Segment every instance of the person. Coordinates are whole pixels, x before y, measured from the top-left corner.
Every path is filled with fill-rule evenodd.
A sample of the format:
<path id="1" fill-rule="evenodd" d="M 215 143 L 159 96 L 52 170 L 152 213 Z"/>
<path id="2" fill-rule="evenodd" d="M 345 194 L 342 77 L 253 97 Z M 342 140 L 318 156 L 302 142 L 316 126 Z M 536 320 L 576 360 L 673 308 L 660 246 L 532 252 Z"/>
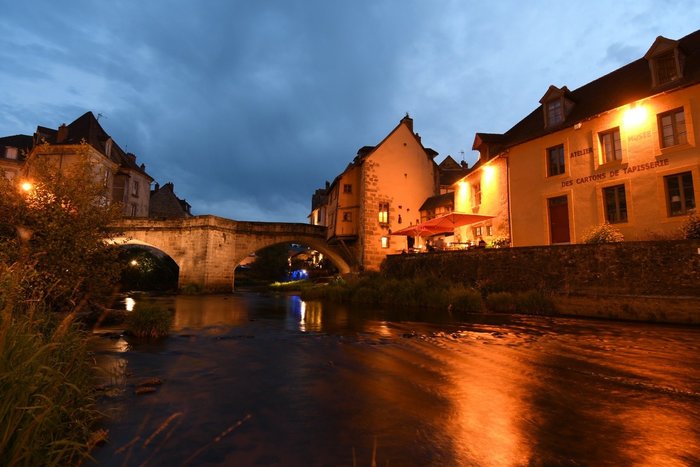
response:
<path id="1" fill-rule="evenodd" d="M 486 242 L 482 239 L 484 238 L 480 238 L 480 239 L 478 243 L 478 248 L 485 248 L 486 246 Z"/>
<path id="2" fill-rule="evenodd" d="M 435 248 L 430 240 L 426 241 L 426 247 L 427 251 L 431 252 L 435 251 Z"/>

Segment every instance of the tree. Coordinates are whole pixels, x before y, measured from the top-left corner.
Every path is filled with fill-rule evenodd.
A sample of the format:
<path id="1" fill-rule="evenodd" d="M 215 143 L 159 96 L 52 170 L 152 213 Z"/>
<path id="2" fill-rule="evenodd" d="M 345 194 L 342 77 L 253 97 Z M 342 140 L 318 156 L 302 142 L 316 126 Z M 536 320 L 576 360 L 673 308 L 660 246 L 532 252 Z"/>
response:
<path id="1" fill-rule="evenodd" d="M 30 176 L 25 179 L 0 180 L 0 262 L 23 269 L 22 282 L 23 295 L 42 300 L 51 310 L 66 310 L 86 301 L 99 302 L 109 296 L 120 275 L 116 248 L 105 242 L 115 235 L 108 227 L 120 217 L 120 206 L 108 203 L 107 188 L 96 160 L 91 159 L 87 145 L 83 144 L 74 161 L 66 167 L 57 167 L 50 156 L 27 161 Z"/>

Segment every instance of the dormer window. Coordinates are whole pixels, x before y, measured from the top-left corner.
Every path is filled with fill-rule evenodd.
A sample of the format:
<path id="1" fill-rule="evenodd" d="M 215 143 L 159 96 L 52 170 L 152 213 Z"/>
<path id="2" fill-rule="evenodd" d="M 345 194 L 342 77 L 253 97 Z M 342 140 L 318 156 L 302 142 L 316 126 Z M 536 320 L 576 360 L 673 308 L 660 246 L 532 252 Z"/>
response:
<path id="1" fill-rule="evenodd" d="M 644 57 L 648 61 L 652 77 L 652 87 L 658 87 L 676 81 L 682 77 L 682 68 L 684 56 L 678 46 L 678 41 L 672 40 L 659 36 L 651 47 L 647 52 Z"/>
<path id="2" fill-rule="evenodd" d="M 545 123 L 545 128 L 555 127 L 563 123 L 573 107 L 574 102 L 566 96 L 571 93 L 565 85 L 561 88 L 551 85 L 543 97 L 538 101 L 542 104 Z"/>

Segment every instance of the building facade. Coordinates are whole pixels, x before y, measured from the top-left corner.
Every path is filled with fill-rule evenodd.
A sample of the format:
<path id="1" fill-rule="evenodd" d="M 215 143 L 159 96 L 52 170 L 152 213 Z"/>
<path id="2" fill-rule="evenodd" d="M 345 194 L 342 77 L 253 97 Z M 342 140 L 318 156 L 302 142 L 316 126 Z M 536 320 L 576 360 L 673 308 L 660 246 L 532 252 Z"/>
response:
<path id="1" fill-rule="evenodd" d="M 366 270 L 377 270 L 386 255 L 404 251 L 408 246 L 407 236 L 392 236 L 391 232 L 420 223 L 420 208 L 428 198 L 438 193 L 439 187 L 438 167 L 433 160 L 437 153 L 431 149 L 423 146 L 420 138 L 413 130 L 413 120 L 407 116 L 376 146 L 366 146 L 360 149 L 353 161 L 326 189 L 326 221 L 328 242 L 341 244 L 356 262 L 355 267 Z"/>
<path id="2" fill-rule="evenodd" d="M 592 228 L 608 222 L 621 231 L 626 240 L 648 240 L 676 237 L 681 225 L 694 210 L 699 195 L 700 155 L 697 144 L 700 115 L 700 30 L 677 41 L 658 37 L 644 57 L 575 90 L 550 86 L 540 101 L 540 106 L 503 135 L 487 134 L 476 146 L 489 159 L 484 168 L 498 160 L 503 166 L 497 173 L 507 173 L 508 184 L 498 184 L 504 192 L 496 196 L 509 201 L 511 241 L 514 246 L 572 243 L 581 242 Z M 481 199 L 488 199 L 483 190 L 483 177 Z"/>

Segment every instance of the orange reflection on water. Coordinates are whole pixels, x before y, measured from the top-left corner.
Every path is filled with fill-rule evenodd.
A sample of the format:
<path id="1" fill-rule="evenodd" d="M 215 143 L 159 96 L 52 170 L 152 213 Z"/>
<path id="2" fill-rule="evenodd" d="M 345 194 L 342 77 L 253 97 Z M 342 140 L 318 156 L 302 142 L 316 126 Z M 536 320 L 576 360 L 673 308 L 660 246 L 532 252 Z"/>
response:
<path id="1" fill-rule="evenodd" d="M 448 366 L 445 370 L 445 374 L 450 375 L 451 383 L 448 387 L 447 395 L 454 407 L 454 412 L 448 421 L 447 432 L 452 434 L 456 457 L 466 464 L 475 463 L 479 465 L 526 465 L 532 456 L 528 439 L 526 421 L 531 410 L 526 401 L 528 385 L 521 376 L 530 371 L 527 365 L 514 358 L 499 353 L 508 350 L 499 346 L 481 345 L 471 347 L 468 353 L 461 352 L 455 354 L 446 362 Z"/>
<path id="2" fill-rule="evenodd" d="M 248 314 L 245 308 L 241 308 L 234 297 L 225 297 L 222 301 L 222 298 L 217 296 L 203 297 L 196 297 L 177 295 L 174 301 L 175 310 L 173 327 L 178 330 L 190 327 L 204 327 L 226 325 L 242 325 L 248 322 Z"/>

